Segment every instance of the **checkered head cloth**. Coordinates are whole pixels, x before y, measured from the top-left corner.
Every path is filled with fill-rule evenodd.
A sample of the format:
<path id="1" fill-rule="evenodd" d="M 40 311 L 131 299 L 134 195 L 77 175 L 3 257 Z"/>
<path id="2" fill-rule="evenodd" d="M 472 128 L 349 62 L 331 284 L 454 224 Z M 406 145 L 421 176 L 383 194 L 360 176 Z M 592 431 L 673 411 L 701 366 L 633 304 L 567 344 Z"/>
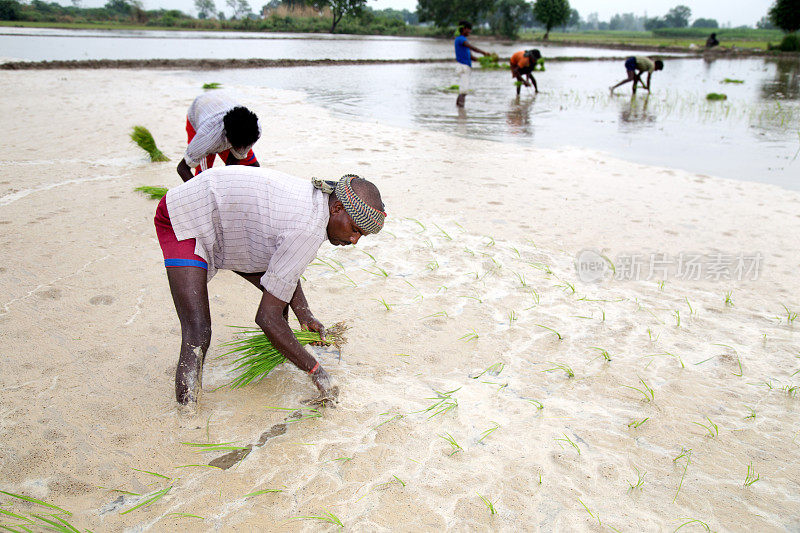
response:
<path id="1" fill-rule="evenodd" d="M 348 215 L 352 218 L 354 223 L 366 234 L 374 234 L 379 232 L 383 227 L 385 218 L 387 214 L 370 206 L 354 193 L 351 185 L 351 181 L 359 176 L 352 174 L 345 175 L 333 186 L 334 182 L 328 182 L 316 178 L 312 180 L 314 186 L 326 193 L 330 193 L 335 192 L 336 196 L 342 203 Z"/>

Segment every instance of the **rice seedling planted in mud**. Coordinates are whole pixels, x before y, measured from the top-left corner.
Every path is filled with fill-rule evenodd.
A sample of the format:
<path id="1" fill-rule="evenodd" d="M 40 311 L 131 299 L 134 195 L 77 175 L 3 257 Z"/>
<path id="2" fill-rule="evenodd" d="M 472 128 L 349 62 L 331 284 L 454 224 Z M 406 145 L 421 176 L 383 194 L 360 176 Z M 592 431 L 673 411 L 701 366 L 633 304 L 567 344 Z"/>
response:
<path id="1" fill-rule="evenodd" d="M 153 137 L 147 128 L 140 126 L 134 126 L 130 137 L 137 145 L 148 153 L 152 162 L 158 162 L 169 161 L 169 158 L 162 153 L 157 147 Z"/>
<path id="2" fill-rule="evenodd" d="M 311 519 L 329 523 L 336 525 L 343 529 L 344 526 L 340 519 L 330 512 L 326 510 L 323 510 L 323 514 L 318 516 L 316 515 L 312 515 L 292 517 L 291 520 L 309 520 Z"/>
<path id="3" fill-rule="evenodd" d="M 642 379 L 644 378 L 639 377 L 639 382 L 642 384 L 642 388 L 635 387 L 633 386 L 623 385 L 623 387 L 631 389 L 640 392 L 646 402 L 650 402 L 654 401 L 654 392 L 652 388 Z"/>
<path id="4" fill-rule="evenodd" d="M 240 388 L 255 380 L 257 382 L 267 376 L 271 370 L 285 361 L 284 357 L 271 343 L 260 328 L 238 327 L 238 339 L 220 344 L 230 350 L 218 357 L 232 356 L 237 358 L 232 362 L 237 366 L 230 371 L 239 374 L 230 383 L 231 388 Z M 338 349 L 347 341 L 344 335 L 348 328 L 344 322 L 339 322 L 326 330 L 326 344 L 332 345 Z M 299 343 L 304 346 L 313 342 L 320 342 L 320 336 L 317 332 L 301 330 L 292 330 Z"/>
<path id="5" fill-rule="evenodd" d="M 543 370 L 542 372 L 551 372 L 559 370 L 565 372 L 568 378 L 573 378 L 575 375 L 573 370 L 567 365 L 563 363 L 553 362 L 547 362 L 554 367 L 547 369 Z"/>
<path id="6" fill-rule="evenodd" d="M 597 514 L 592 512 L 584 503 L 579 497 L 578 501 L 592 518 L 597 520 L 599 525 L 601 526 L 602 524 L 600 520 L 599 513 Z"/>
<path id="7" fill-rule="evenodd" d="M 710 533 L 711 531 L 710 526 L 706 523 L 698 519 L 681 518 L 681 520 L 687 520 L 676 528 L 673 533 L 677 532 L 680 529 L 690 524 L 697 524 L 702 527 L 703 527 L 706 532 Z"/>
<path id="8" fill-rule="evenodd" d="M 786 313 L 786 321 L 787 325 L 791 325 L 797 319 L 798 313 L 796 312 L 791 311 L 786 305 L 782 304 L 781 304 L 784 309 Z"/>
<path id="9" fill-rule="evenodd" d="M 663 356 L 670 357 L 678 361 L 682 369 L 685 369 L 685 365 L 681 357 L 677 355 L 670 352 L 662 352 L 664 353 L 650 354 L 645 356 L 648 357 L 656 357 Z"/>
<path id="10" fill-rule="evenodd" d="M 560 443 L 565 442 L 572 446 L 577 452 L 579 456 L 581 453 L 580 449 L 576 443 L 569 438 L 566 434 L 562 432 L 563 438 L 558 438 L 554 439 L 558 444 L 559 442 L 559 445 L 563 450 L 563 446 Z"/>
<path id="11" fill-rule="evenodd" d="M 645 418 L 640 420 L 634 420 L 629 423 L 628 422 L 628 427 L 631 428 L 637 429 L 642 425 L 648 420 L 649 420 L 649 416 Z"/>
<path id="12" fill-rule="evenodd" d="M 729 307 L 733 307 L 734 305 L 733 301 L 732 300 L 732 292 L 734 291 L 727 291 L 725 294 L 724 298 L 724 302 L 725 306 Z"/>
<path id="13" fill-rule="evenodd" d="M 373 275 L 381 277 L 388 277 L 389 275 L 386 270 L 374 264 L 373 268 L 377 270 L 375 271 L 363 268 L 361 269 L 364 271 Z"/>
<path id="14" fill-rule="evenodd" d="M 133 190 L 137 192 L 141 192 L 149 197 L 154 200 L 159 200 L 167 194 L 168 190 L 166 187 L 150 186 L 139 186 Z"/>
<path id="15" fill-rule="evenodd" d="M 747 406 L 744 406 L 748 409 L 749 413 L 744 418 L 744 420 L 752 419 L 755 420 L 757 416 L 757 414 L 755 410 L 751 407 Z"/>
<path id="16" fill-rule="evenodd" d="M 222 86 L 222 84 L 217 82 L 207 82 L 209 83 L 204 83 L 202 87 L 204 89 L 220 89 Z"/>
<path id="17" fill-rule="evenodd" d="M 443 229 L 437 224 L 434 223 L 434 225 L 441 233 L 445 239 L 449 241 L 452 240 L 452 237 Z"/>
<path id="18" fill-rule="evenodd" d="M 444 435 L 440 435 L 440 438 L 444 439 L 451 446 L 451 450 L 448 456 L 451 456 L 464 450 L 459 444 L 458 444 L 454 438 L 450 433 L 445 433 Z"/>
<path id="19" fill-rule="evenodd" d="M 381 299 L 375 299 L 375 301 L 377 301 L 383 305 L 386 311 L 390 311 L 391 309 L 395 304 L 393 304 L 387 303 L 383 297 L 379 298 Z"/>
<path id="20" fill-rule="evenodd" d="M 486 374 L 493 376 L 496 376 L 500 374 L 504 368 L 504 363 L 498 362 L 491 365 L 479 373 L 477 374 L 472 374 L 468 376 L 472 379 L 476 379 Z"/>
<path id="21" fill-rule="evenodd" d="M 673 459 L 673 463 L 676 463 L 680 460 L 684 458 L 685 462 L 682 475 L 673 500 L 673 504 L 677 498 L 682 487 L 683 482 L 686 474 L 687 469 L 691 462 L 692 453 L 692 449 L 686 449 L 682 448 L 680 454 Z"/>
<path id="22" fill-rule="evenodd" d="M 752 460 L 747 468 L 747 472 L 746 477 L 744 481 L 744 486 L 750 486 L 759 480 L 760 476 L 756 473 L 752 465 Z"/>
<path id="23" fill-rule="evenodd" d="M 706 100 L 711 101 L 720 101 L 727 100 L 727 95 L 722 93 L 717 93 L 711 92 L 706 95 Z"/>
<path id="24" fill-rule="evenodd" d="M 427 399 L 436 401 L 428 407 L 418 412 L 434 412 L 427 418 L 429 419 L 435 416 L 446 413 L 451 410 L 456 408 L 458 405 L 458 400 L 451 396 L 462 387 L 459 387 L 450 391 L 440 392 L 442 391 L 435 391 L 437 396 Z"/>
<path id="25" fill-rule="evenodd" d="M 544 325 L 538 324 L 533 324 L 536 326 L 547 330 L 553 333 L 557 336 L 559 340 L 563 340 L 563 336 L 557 331 L 554 329 Z"/>
<path id="26" fill-rule="evenodd" d="M 247 498 L 265 494 L 270 493 L 275 493 L 284 492 L 283 489 L 262 489 L 245 495 L 244 494 L 243 498 Z"/>
<path id="27" fill-rule="evenodd" d="M 530 403 L 535 406 L 538 410 L 542 410 L 544 405 L 540 402 L 536 400 L 532 399 L 523 399 L 527 402 Z"/>
<path id="28" fill-rule="evenodd" d="M 494 426 L 482 432 L 481 437 L 479 438 L 477 442 L 480 443 L 500 427 L 500 425 L 493 421 L 494 425 Z"/>
<path id="29" fill-rule="evenodd" d="M 597 357 L 603 357 L 603 358 L 606 362 L 610 362 L 612 360 L 611 356 L 608 351 L 602 348 L 598 347 L 591 347 L 589 348 L 599 352 L 599 356 Z"/>
<path id="30" fill-rule="evenodd" d="M 159 500 L 170 491 L 174 487 L 171 484 L 170 486 L 147 495 L 145 500 L 127 510 L 120 513 L 122 515 L 129 513 L 137 509 L 142 507 L 146 507 L 154 503 Z"/>
<path id="31" fill-rule="evenodd" d="M 479 337 L 477 331 L 473 328 L 471 331 L 464 335 L 460 337 L 458 338 L 463 341 L 467 342 L 478 339 Z"/>
<path id="32" fill-rule="evenodd" d="M 693 423 L 707 430 L 709 434 L 708 436 L 712 438 L 714 437 L 718 437 L 719 433 L 717 424 L 710 420 L 709 416 L 705 416 L 706 420 L 708 421 L 708 425 L 700 422 L 693 422 Z"/>
<path id="33" fill-rule="evenodd" d="M 644 485 L 644 478 L 645 478 L 647 471 L 641 472 L 637 467 L 633 466 L 634 471 L 636 471 L 637 479 L 634 484 L 633 482 L 628 482 L 629 486 L 628 492 L 636 490 L 643 490 L 640 488 Z"/>
<path id="34" fill-rule="evenodd" d="M 724 78 L 721 83 L 732 84 L 743 84 L 745 80 L 734 79 L 728 78 Z"/>
<path id="35" fill-rule="evenodd" d="M 483 496 L 478 493 L 476 493 L 481 499 L 486 506 L 490 513 L 490 515 L 495 515 L 497 512 L 495 507 L 494 506 L 493 502 L 492 502 Z"/>

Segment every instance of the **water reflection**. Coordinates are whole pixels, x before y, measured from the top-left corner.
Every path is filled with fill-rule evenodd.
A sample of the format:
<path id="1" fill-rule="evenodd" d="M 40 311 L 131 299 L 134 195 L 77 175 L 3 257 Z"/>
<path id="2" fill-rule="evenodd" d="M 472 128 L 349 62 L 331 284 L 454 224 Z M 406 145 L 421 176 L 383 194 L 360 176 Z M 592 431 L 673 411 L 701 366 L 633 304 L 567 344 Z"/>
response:
<path id="1" fill-rule="evenodd" d="M 530 116 L 535 99 L 530 97 L 522 97 L 518 94 L 510 103 L 509 109 L 506 113 L 506 122 L 509 127 L 507 132 L 511 135 L 533 135 Z"/>
<path id="2" fill-rule="evenodd" d="M 620 122 L 625 123 L 642 124 L 653 123 L 657 120 L 654 113 L 648 111 L 648 106 L 650 98 L 650 94 L 645 95 L 637 97 L 636 95 L 631 96 L 630 101 L 620 105 Z"/>
<path id="3" fill-rule="evenodd" d="M 773 80 L 763 80 L 761 86 L 761 97 L 766 100 L 774 99 L 787 100 L 796 100 L 800 99 L 800 62 L 796 59 L 780 59 L 769 61 L 775 65 L 775 74 Z"/>

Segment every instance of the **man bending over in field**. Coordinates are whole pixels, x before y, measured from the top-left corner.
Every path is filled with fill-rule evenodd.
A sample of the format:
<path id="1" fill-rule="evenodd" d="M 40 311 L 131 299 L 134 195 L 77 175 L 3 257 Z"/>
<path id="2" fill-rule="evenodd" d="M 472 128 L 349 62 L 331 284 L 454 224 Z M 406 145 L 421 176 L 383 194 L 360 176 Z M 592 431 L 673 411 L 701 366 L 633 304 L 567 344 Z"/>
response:
<path id="1" fill-rule="evenodd" d="M 186 129 L 189 143 L 184 156 L 177 168 L 177 172 L 185 183 L 193 177 L 191 168 L 195 167 L 195 175 L 213 166 L 217 154 L 226 165 L 237 165 L 260 166 L 251 148 L 260 137 L 261 131 L 257 116 L 247 108 L 240 105 L 235 101 L 223 95 L 209 93 L 198 96 L 191 105 L 187 114 Z"/>
<path id="2" fill-rule="evenodd" d="M 311 312 L 299 279 L 325 239 L 335 246 L 354 244 L 364 235 L 377 233 L 382 229 L 385 216 L 381 195 L 373 183 L 353 175 L 346 175 L 337 182 L 302 180 L 274 170 L 236 166 L 228 166 L 206 171 L 168 192 L 158 205 L 155 217 L 156 230 L 163 254 L 170 289 L 181 326 L 182 339 L 175 381 L 176 400 L 181 404 L 196 404 L 201 393 L 203 361 L 211 339 L 211 325 L 207 283 L 218 269 L 232 270 L 260 289 L 262 296 L 254 319 L 275 348 L 298 368 L 308 373 L 321 394 L 320 400 L 335 398 L 337 392 L 329 376 L 316 360 L 295 338 L 288 323 L 288 308 L 292 309 L 302 328 L 318 332 L 324 341 L 325 329 Z"/>
<path id="3" fill-rule="evenodd" d="M 663 70 L 664 65 L 662 60 L 657 60 L 654 61 L 646 57 L 637 56 L 627 58 L 624 64 L 628 75 L 627 79 L 621 81 L 617 84 L 609 88 L 612 95 L 615 88 L 632 81 L 633 85 L 632 91 L 635 95 L 638 82 L 649 92 L 652 73 L 657 70 Z M 641 80 L 641 75 L 645 72 L 647 72 L 647 79 L 646 83 Z"/>

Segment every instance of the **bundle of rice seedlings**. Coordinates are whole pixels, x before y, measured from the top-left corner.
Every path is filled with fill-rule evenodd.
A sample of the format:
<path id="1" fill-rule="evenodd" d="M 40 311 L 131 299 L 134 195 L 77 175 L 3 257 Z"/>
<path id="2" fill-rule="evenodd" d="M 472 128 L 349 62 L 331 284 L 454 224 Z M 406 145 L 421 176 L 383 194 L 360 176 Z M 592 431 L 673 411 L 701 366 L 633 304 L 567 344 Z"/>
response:
<path id="1" fill-rule="evenodd" d="M 140 126 L 134 126 L 133 131 L 130 136 L 135 143 L 149 154 L 152 162 L 169 161 L 169 158 L 162 153 L 157 147 L 153 137 L 147 128 Z"/>
<path id="2" fill-rule="evenodd" d="M 482 69 L 491 69 L 510 68 L 506 66 L 498 64 L 499 59 L 498 55 L 493 53 L 489 55 L 479 57 L 478 60 L 480 64 Z"/>
<path id="3" fill-rule="evenodd" d="M 168 190 L 166 187 L 150 186 L 141 186 L 136 188 L 133 190 L 149 195 L 151 199 L 158 200 L 165 196 Z"/>
<path id="4" fill-rule="evenodd" d="M 230 371 L 238 375 L 230 383 L 231 388 L 240 388 L 254 381 L 257 382 L 265 378 L 274 368 L 283 363 L 286 359 L 271 343 L 260 328 L 242 327 L 233 326 L 241 331 L 237 332 L 238 338 L 222 345 L 231 348 L 228 352 L 219 357 L 235 356 L 233 363 L 238 365 Z M 332 345 L 340 350 L 342 345 L 346 343 L 345 332 L 350 328 L 343 322 L 339 322 L 326 330 L 326 345 Z M 293 333 L 302 346 L 321 340 L 317 332 L 293 329 Z"/>
<path id="5" fill-rule="evenodd" d="M 725 94 L 717 93 L 713 93 L 713 92 L 707 94 L 706 99 L 710 101 L 715 101 L 726 100 L 727 96 Z"/>
<path id="6" fill-rule="evenodd" d="M 204 89 L 218 89 L 222 87 L 221 83 L 215 82 L 211 82 L 207 83 L 204 83 L 202 87 Z"/>

